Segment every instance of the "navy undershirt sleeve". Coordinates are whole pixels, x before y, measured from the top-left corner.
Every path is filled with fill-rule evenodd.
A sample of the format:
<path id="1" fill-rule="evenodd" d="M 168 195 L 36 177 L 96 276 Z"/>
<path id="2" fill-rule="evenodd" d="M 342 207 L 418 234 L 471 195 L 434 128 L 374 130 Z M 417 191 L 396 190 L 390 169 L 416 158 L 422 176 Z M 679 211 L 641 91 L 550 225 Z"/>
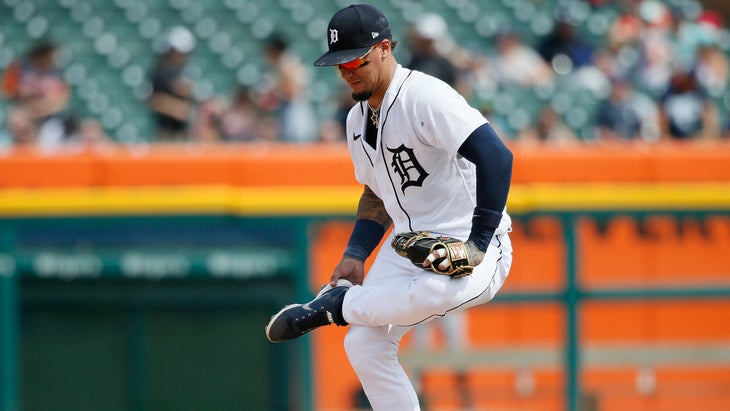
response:
<path id="1" fill-rule="evenodd" d="M 344 255 L 355 258 L 364 262 L 379 244 L 385 233 L 385 228 L 380 223 L 367 219 L 361 218 L 356 220 L 354 228 L 347 246 L 345 250 Z"/>
<path id="2" fill-rule="evenodd" d="M 511 152 L 504 144 L 490 125 L 486 123 L 475 130 L 465 141 L 459 149 L 458 153 L 476 165 L 476 180 L 477 184 L 476 199 L 477 204 L 475 208 L 472 223 L 472 228 L 469 238 L 482 251 L 486 250 L 490 241 L 500 222 L 507 199 L 511 180 L 513 156 Z"/>

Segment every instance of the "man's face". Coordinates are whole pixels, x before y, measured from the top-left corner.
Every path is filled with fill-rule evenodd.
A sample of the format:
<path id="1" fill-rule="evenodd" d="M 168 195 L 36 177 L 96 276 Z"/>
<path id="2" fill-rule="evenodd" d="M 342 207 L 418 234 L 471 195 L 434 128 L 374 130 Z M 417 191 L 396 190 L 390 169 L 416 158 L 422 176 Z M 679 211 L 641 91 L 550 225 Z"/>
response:
<path id="1" fill-rule="evenodd" d="M 380 50 L 380 42 L 374 46 L 363 56 L 350 62 L 345 63 L 337 66 L 341 76 L 347 83 L 352 91 L 352 98 L 356 101 L 363 101 L 367 100 L 372 96 L 376 82 L 380 60 L 376 58 Z"/>

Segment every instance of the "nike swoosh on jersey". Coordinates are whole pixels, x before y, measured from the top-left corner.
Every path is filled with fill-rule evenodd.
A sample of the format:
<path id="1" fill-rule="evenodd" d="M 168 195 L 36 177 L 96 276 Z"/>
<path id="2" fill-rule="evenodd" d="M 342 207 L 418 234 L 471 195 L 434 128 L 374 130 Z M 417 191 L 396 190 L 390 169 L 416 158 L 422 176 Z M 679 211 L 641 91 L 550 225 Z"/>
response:
<path id="1" fill-rule="evenodd" d="M 361 137 L 361 134 L 354 134 L 353 137 L 353 141 L 355 141 Z"/>

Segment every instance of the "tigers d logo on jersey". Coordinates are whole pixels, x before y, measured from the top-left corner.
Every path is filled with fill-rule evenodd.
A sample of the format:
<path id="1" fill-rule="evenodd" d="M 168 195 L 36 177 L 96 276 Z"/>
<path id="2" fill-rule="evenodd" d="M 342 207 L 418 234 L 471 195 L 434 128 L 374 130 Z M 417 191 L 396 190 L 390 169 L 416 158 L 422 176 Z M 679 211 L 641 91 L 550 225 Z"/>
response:
<path id="1" fill-rule="evenodd" d="M 394 149 L 387 148 L 389 152 L 393 153 L 391 164 L 395 173 L 401 178 L 401 189 L 404 194 L 406 187 L 415 186 L 421 187 L 428 174 L 420 164 L 415 156 L 412 148 L 408 148 L 401 144 L 400 146 Z"/>

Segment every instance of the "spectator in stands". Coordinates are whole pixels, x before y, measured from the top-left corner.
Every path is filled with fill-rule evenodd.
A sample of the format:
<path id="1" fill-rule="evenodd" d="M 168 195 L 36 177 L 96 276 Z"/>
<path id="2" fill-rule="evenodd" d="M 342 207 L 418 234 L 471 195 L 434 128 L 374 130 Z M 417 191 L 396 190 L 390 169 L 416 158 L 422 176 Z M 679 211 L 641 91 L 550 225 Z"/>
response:
<path id="1" fill-rule="evenodd" d="M 429 13 L 420 17 L 411 30 L 409 40 L 410 61 L 405 66 L 411 69 L 416 70 L 435 76 L 453 87 L 456 87 L 458 72 L 457 67 L 445 56 L 438 50 L 438 41 L 445 41 L 448 37 L 448 28 L 446 22 L 439 14 Z"/>
<path id="2" fill-rule="evenodd" d="M 575 132 L 563 122 L 559 115 L 548 105 L 541 111 L 534 124 L 521 131 L 516 140 L 517 144 L 530 145 L 570 146 L 580 142 Z"/>
<path id="3" fill-rule="evenodd" d="M 572 74 L 574 83 L 579 89 L 588 90 L 595 96 L 599 98 L 606 97 L 609 95 L 612 86 L 611 81 L 616 78 L 623 78 L 628 76 L 619 62 L 617 57 L 613 51 L 607 48 L 599 48 L 593 54 L 592 64 L 583 66 L 578 69 Z"/>
<path id="4" fill-rule="evenodd" d="M 113 141 L 106 133 L 101 123 L 96 118 L 85 118 L 80 123 L 77 131 L 73 140 L 79 144 L 85 146 L 101 146 L 113 144 Z"/>
<path id="5" fill-rule="evenodd" d="M 565 18 L 560 18 L 556 23 L 551 34 L 543 39 L 537 46 L 537 50 L 544 60 L 552 66 L 556 65 L 554 59 L 560 56 L 564 56 L 568 58 L 573 68 L 579 68 L 591 64 L 592 62 L 593 47 L 576 35 L 575 28 L 572 23 Z"/>
<path id="6" fill-rule="evenodd" d="M 280 123 L 281 141 L 303 143 L 316 141 L 318 137 L 315 113 L 308 98 L 307 87 L 309 80 L 309 72 L 298 57 L 288 51 L 288 42 L 278 35 L 269 39 L 265 52 L 266 61 L 271 69 L 269 75 L 264 84 L 264 98 L 268 100 L 267 106 L 274 111 Z"/>
<path id="7" fill-rule="evenodd" d="M 660 100 L 660 123 L 665 136 L 673 139 L 682 140 L 701 138 L 710 139 L 719 136 L 720 130 L 717 113 L 713 103 L 702 90 L 692 72 L 685 70 L 679 70 L 673 74 L 668 88 Z"/>
<path id="8" fill-rule="evenodd" d="M 100 121 L 93 117 L 84 118 L 79 122 L 75 117 L 71 117 L 64 122 L 63 140 L 60 143 L 65 147 L 76 149 L 97 148 L 105 147 L 114 144 L 113 139 L 107 135 Z M 60 148 L 59 142 L 55 145 L 47 142 L 37 142 L 37 146 L 42 149 L 46 150 Z"/>
<path id="9" fill-rule="evenodd" d="M 592 66 L 600 70 L 607 79 L 612 79 L 626 76 L 626 72 L 620 63 L 619 63 L 617 55 L 609 49 L 605 48 L 601 48 L 594 52 L 593 57 Z"/>
<path id="10" fill-rule="evenodd" d="M 611 92 L 609 98 L 601 102 L 597 108 L 595 121 L 598 131 L 598 140 L 603 142 L 610 141 L 632 141 L 637 140 L 654 141 L 659 138 L 658 114 L 656 106 L 651 98 L 636 91 L 630 81 L 619 78 L 613 80 L 611 84 Z"/>
<path id="11" fill-rule="evenodd" d="M 707 94 L 714 97 L 722 96 L 728 88 L 728 81 L 730 81 L 730 62 L 727 55 L 714 44 L 704 44 L 698 48 L 696 61 L 694 67 L 693 74 L 701 89 Z"/>
<path id="12" fill-rule="evenodd" d="M 151 74 L 152 92 L 148 102 L 156 120 L 158 141 L 180 141 L 188 138 L 190 120 L 195 108 L 193 100 L 191 80 L 184 73 L 190 53 L 194 50 L 196 41 L 193 35 L 188 29 L 181 26 L 177 26 L 172 28 L 168 34 L 165 49 L 159 56 Z"/>
<path id="13" fill-rule="evenodd" d="M 497 53 L 492 62 L 498 82 L 506 84 L 514 84 L 525 87 L 534 86 L 544 86 L 552 84 L 554 77 L 554 73 L 551 69 L 534 49 L 524 44 L 516 32 L 509 30 L 504 30 L 497 37 Z"/>
<path id="14" fill-rule="evenodd" d="M 638 10 L 639 16 L 642 20 L 642 29 L 636 49 L 638 53 L 638 60 L 634 70 L 634 77 L 633 82 L 641 87 L 655 97 L 659 97 L 666 89 L 673 70 L 674 50 L 671 34 L 671 30 L 673 18 L 668 7 L 659 1 L 651 0 L 646 0 L 640 3 Z"/>
<path id="15" fill-rule="evenodd" d="M 722 37 L 724 26 L 724 18 L 718 12 L 711 10 L 704 10 L 697 17 L 692 20 L 687 19 L 680 11 L 675 10 L 673 14 L 674 18 L 671 34 L 674 50 L 676 67 L 689 68 L 693 66 L 697 57 L 699 49 L 703 46 L 718 45 Z"/>
<path id="16" fill-rule="evenodd" d="M 55 66 L 54 59 L 57 48 L 55 44 L 48 42 L 42 42 L 31 49 L 25 58 L 10 64 L 3 75 L 3 90 L 7 98 L 12 99 L 27 109 L 34 120 L 40 121 L 53 117 L 61 117 L 68 108 L 71 93 L 69 87 Z"/>
<path id="17" fill-rule="evenodd" d="M 621 9 L 620 15 L 612 21 L 606 39 L 606 46 L 611 50 L 617 53 L 622 50 L 633 48 L 637 46 L 644 26 L 644 23 L 640 17 L 638 10 L 641 0 L 628 0 L 617 3 Z"/>
<path id="18" fill-rule="evenodd" d="M 7 117 L 5 126 L 0 132 L 0 141 L 1 145 L 27 146 L 36 144 L 38 136 L 38 128 L 29 109 L 21 106 L 19 106 L 10 110 Z"/>
<path id="19" fill-rule="evenodd" d="M 190 140 L 201 143 L 219 142 L 221 138 L 221 132 L 220 123 L 221 117 L 226 105 L 225 99 L 220 96 L 214 95 L 210 97 L 197 102 L 190 128 Z"/>
<path id="20" fill-rule="evenodd" d="M 239 86 L 236 90 L 232 103 L 221 113 L 219 121 L 220 139 L 225 142 L 250 142 L 258 139 L 257 131 L 258 123 L 258 119 L 261 114 L 259 108 L 253 99 L 250 88 L 245 86 Z"/>
<path id="21" fill-rule="evenodd" d="M 54 145 L 62 142 L 65 134 L 65 122 L 70 118 L 69 103 L 71 95 L 70 88 L 56 67 L 54 62 L 57 46 L 53 43 L 44 41 L 34 46 L 22 60 L 11 63 L 3 73 L 2 83 L 5 96 L 12 101 L 21 109 L 17 117 L 30 118 L 36 130 L 35 142 L 47 145 Z"/>

